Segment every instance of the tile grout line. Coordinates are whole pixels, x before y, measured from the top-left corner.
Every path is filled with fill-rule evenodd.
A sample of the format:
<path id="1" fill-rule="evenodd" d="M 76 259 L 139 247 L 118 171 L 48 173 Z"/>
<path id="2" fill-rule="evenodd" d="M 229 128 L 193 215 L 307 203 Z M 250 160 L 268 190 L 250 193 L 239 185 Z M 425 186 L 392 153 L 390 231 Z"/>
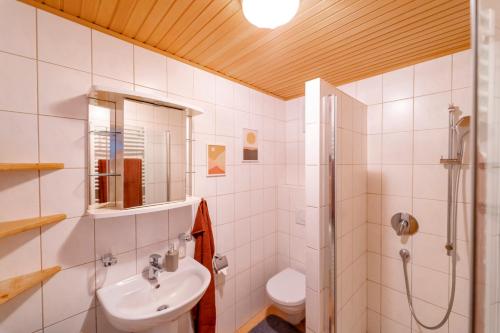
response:
<path id="1" fill-rule="evenodd" d="M 37 150 L 38 160 L 40 163 L 40 121 L 39 98 L 39 64 L 38 60 L 39 56 L 38 33 L 38 9 L 35 9 L 34 13 L 35 25 L 35 54 L 36 82 L 36 108 L 37 130 Z M 42 326 L 41 329 L 43 332 L 45 326 L 44 303 L 44 282 L 42 281 L 40 285 L 41 299 L 41 322 Z M 40 217 L 42 213 L 41 184 L 41 171 L 39 170 L 37 171 L 38 177 L 38 211 Z M 38 228 L 39 232 L 40 269 L 43 269 L 43 259 L 42 232 L 42 227 Z"/>
<path id="2" fill-rule="evenodd" d="M 96 219 L 93 219 L 93 256 L 92 256 L 94 264 L 94 300 L 95 307 L 94 314 L 95 332 L 98 332 L 98 303 L 95 299 L 96 299 L 97 281 L 97 265 L 98 261 L 96 258 L 97 249 L 96 240 Z M 93 29 L 90 29 L 90 77 L 91 87 L 94 83 L 94 75 L 93 71 L 94 67 L 93 44 Z M 88 152 L 89 146 L 90 148 L 90 143 L 87 138 L 87 145 L 86 149 Z M 88 168 L 91 166 L 87 165 L 85 166 Z M 90 192 L 89 194 L 89 201 L 90 199 Z M 89 129 L 87 127 L 87 132 Z M 88 158 L 90 159 L 90 155 Z M 88 113 L 87 116 L 88 119 Z M 88 127 L 88 121 L 87 124 Z"/>

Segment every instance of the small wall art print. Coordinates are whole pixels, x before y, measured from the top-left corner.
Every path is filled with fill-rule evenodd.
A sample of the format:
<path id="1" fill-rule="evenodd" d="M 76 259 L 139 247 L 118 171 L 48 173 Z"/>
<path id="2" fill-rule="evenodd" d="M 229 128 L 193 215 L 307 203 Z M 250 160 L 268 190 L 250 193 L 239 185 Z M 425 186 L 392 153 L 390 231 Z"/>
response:
<path id="1" fill-rule="evenodd" d="M 207 176 L 225 176 L 226 172 L 226 147 L 223 145 L 215 145 L 207 144 Z"/>
<path id="2" fill-rule="evenodd" d="M 258 161 L 258 133 L 256 130 L 248 129 L 243 129 L 243 161 Z"/>

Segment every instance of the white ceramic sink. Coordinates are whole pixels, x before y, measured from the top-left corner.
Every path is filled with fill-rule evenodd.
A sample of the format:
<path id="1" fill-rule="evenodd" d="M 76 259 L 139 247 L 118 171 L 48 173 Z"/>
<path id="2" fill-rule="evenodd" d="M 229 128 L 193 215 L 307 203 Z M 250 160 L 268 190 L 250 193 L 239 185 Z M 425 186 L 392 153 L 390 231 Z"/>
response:
<path id="1" fill-rule="evenodd" d="M 187 257 L 179 261 L 179 266 L 176 272 L 163 272 L 159 274 L 158 279 L 159 288 L 155 282 L 151 283 L 140 274 L 97 290 L 97 295 L 109 322 L 117 329 L 130 332 L 139 332 L 148 330 L 160 325 L 170 323 L 193 308 L 201 298 L 208 287 L 211 277 L 210 273 L 206 268 L 190 257 Z"/>

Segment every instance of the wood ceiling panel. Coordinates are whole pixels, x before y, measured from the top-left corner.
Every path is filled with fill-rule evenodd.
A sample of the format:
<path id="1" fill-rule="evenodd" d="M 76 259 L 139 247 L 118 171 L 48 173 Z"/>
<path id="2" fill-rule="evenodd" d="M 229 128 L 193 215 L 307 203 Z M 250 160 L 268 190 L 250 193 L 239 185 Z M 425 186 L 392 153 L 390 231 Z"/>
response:
<path id="1" fill-rule="evenodd" d="M 156 46 L 161 40 L 176 23 L 179 19 L 189 7 L 193 4 L 193 0 L 183 0 L 179 1 L 174 1 L 168 12 L 164 15 L 162 19 L 149 37 L 146 41 L 147 45 Z M 198 2 L 200 0 L 194 0 L 194 2 Z"/>
<path id="2" fill-rule="evenodd" d="M 139 0 L 136 4 L 132 12 L 128 21 L 127 21 L 122 33 L 127 36 L 133 38 L 136 36 L 140 28 L 144 23 L 157 1 L 158 0 Z"/>
<path id="3" fill-rule="evenodd" d="M 144 42 L 145 40 L 149 38 L 164 16 L 166 15 L 173 4 L 174 4 L 175 0 L 158 0 L 149 14 L 144 21 L 136 35 L 132 37 L 140 42 Z"/>
<path id="4" fill-rule="evenodd" d="M 100 1 L 90 0 L 83 0 L 79 17 L 89 22 L 95 22 L 100 4 Z"/>
<path id="5" fill-rule="evenodd" d="M 375 39 L 376 43 L 386 40 L 387 37 L 398 36 L 403 32 L 399 29 L 409 26 L 414 27 L 408 21 L 413 20 L 418 22 L 417 28 L 425 23 L 418 20 L 424 20 L 427 14 L 421 15 L 419 14 L 429 8 L 424 5 L 419 4 L 414 1 L 407 2 L 399 1 L 396 4 L 393 0 L 389 9 L 397 15 L 391 15 L 389 19 L 386 19 L 387 12 L 381 11 L 370 12 L 365 16 L 346 24 L 328 26 L 318 34 L 311 33 L 311 38 L 303 39 L 296 42 L 298 46 L 291 44 L 273 47 L 263 52 L 271 52 L 276 55 L 285 54 L 290 55 L 278 65 L 281 66 L 288 66 L 295 61 L 302 59 L 306 59 L 311 62 L 314 61 L 311 57 L 318 56 L 323 56 L 330 57 L 334 51 L 350 51 L 352 46 L 350 44 L 359 39 L 364 43 L 374 40 L 375 36 L 381 38 Z M 253 74 L 260 69 L 255 66 L 247 67 L 247 71 Z M 446 11 L 442 12 L 438 11 L 440 14 L 447 15 Z M 239 64 L 238 69 L 245 66 L 243 64 Z M 240 73 L 234 73 L 235 76 Z"/>
<path id="6" fill-rule="evenodd" d="M 125 27 L 129 21 L 137 3 L 140 0 L 119 0 L 118 2 L 109 27 L 110 29 L 117 32 L 122 33 Z"/>
<path id="7" fill-rule="evenodd" d="M 104 28 L 108 28 L 113 18 L 119 0 L 102 0 L 100 3 L 97 14 L 95 23 L 100 26 Z M 72 0 L 68 0 L 66 1 L 70 1 Z"/>
<path id="8" fill-rule="evenodd" d="M 157 46 L 165 49 L 169 52 L 174 53 L 178 52 L 180 48 L 193 38 L 194 38 L 199 31 L 205 28 L 205 26 L 233 0 L 216 0 L 218 1 L 213 1 L 201 12 L 199 16 L 194 19 L 176 38 L 169 43 L 167 41 L 163 41 Z"/>
<path id="9" fill-rule="evenodd" d="M 71 1 L 63 1 L 62 6 L 63 11 L 75 16 L 79 16 L 80 14 L 82 2 L 82 0 L 73 0 Z"/>
<path id="10" fill-rule="evenodd" d="M 273 30 L 258 29 L 247 22 L 242 14 L 240 0 L 20 0 L 32 5 L 147 48 L 207 70 L 281 98 L 287 99 L 302 95 L 305 81 L 317 77 L 321 77 L 336 85 L 360 79 L 465 49 L 470 46 L 469 0 L 302 0 L 298 14 L 289 24 Z"/>
<path id="11" fill-rule="evenodd" d="M 397 30 L 397 34 L 384 31 L 376 31 L 358 40 L 351 38 L 345 47 L 339 48 L 333 47 L 329 49 L 322 50 L 318 55 L 313 49 L 311 54 L 304 50 L 305 56 L 293 59 L 294 71 L 302 73 L 306 73 L 312 62 L 316 64 L 313 70 L 326 69 L 333 60 L 338 68 L 342 62 L 356 63 L 356 60 L 363 60 L 351 58 L 357 54 L 361 54 L 363 59 L 368 52 L 375 50 L 385 54 L 391 50 L 391 47 L 397 47 L 404 43 L 411 45 L 425 42 L 444 35 L 450 29 L 454 29 L 456 23 L 462 22 L 468 23 L 468 18 L 463 17 L 463 8 L 452 11 L 443 12 L 442 17 L 437 15 L 421 19 L 421 26 L 408 25 L 404 23 L 400 26 L 397 24 L 388 25 L 388 30 Z M 278 65 L 269 74 L 273 81 L 277 81 L 283 76 Z M 334 45 L 342 43 L 340 40 L 334 40 L 329 44 Z M 265 78 L 258 83 L 262 84 L 269 81 L 269 78 Z M 245 79 L 253 83 L 252 77 Z M 259 75 L 256 71 L 253 75 L 259 77 Z M 287 79 L 294 78 L 287 75 Z"/>

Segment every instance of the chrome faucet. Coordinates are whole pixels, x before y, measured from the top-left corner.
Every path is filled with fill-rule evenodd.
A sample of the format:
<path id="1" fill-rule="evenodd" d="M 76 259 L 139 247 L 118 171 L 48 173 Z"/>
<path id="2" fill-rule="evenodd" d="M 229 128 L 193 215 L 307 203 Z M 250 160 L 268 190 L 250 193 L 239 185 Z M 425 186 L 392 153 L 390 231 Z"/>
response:
<path id="1" fill-rule="evenodd" d="M 148 280 L 152 281 L 158 279 L 158 275 L 163 271 L 160 261 L 162 257 L 161 255 L 157 254 L 151 254 L 149 257 L 149 267 L 145 270 L 147 270 L 147 276 Z"/>

